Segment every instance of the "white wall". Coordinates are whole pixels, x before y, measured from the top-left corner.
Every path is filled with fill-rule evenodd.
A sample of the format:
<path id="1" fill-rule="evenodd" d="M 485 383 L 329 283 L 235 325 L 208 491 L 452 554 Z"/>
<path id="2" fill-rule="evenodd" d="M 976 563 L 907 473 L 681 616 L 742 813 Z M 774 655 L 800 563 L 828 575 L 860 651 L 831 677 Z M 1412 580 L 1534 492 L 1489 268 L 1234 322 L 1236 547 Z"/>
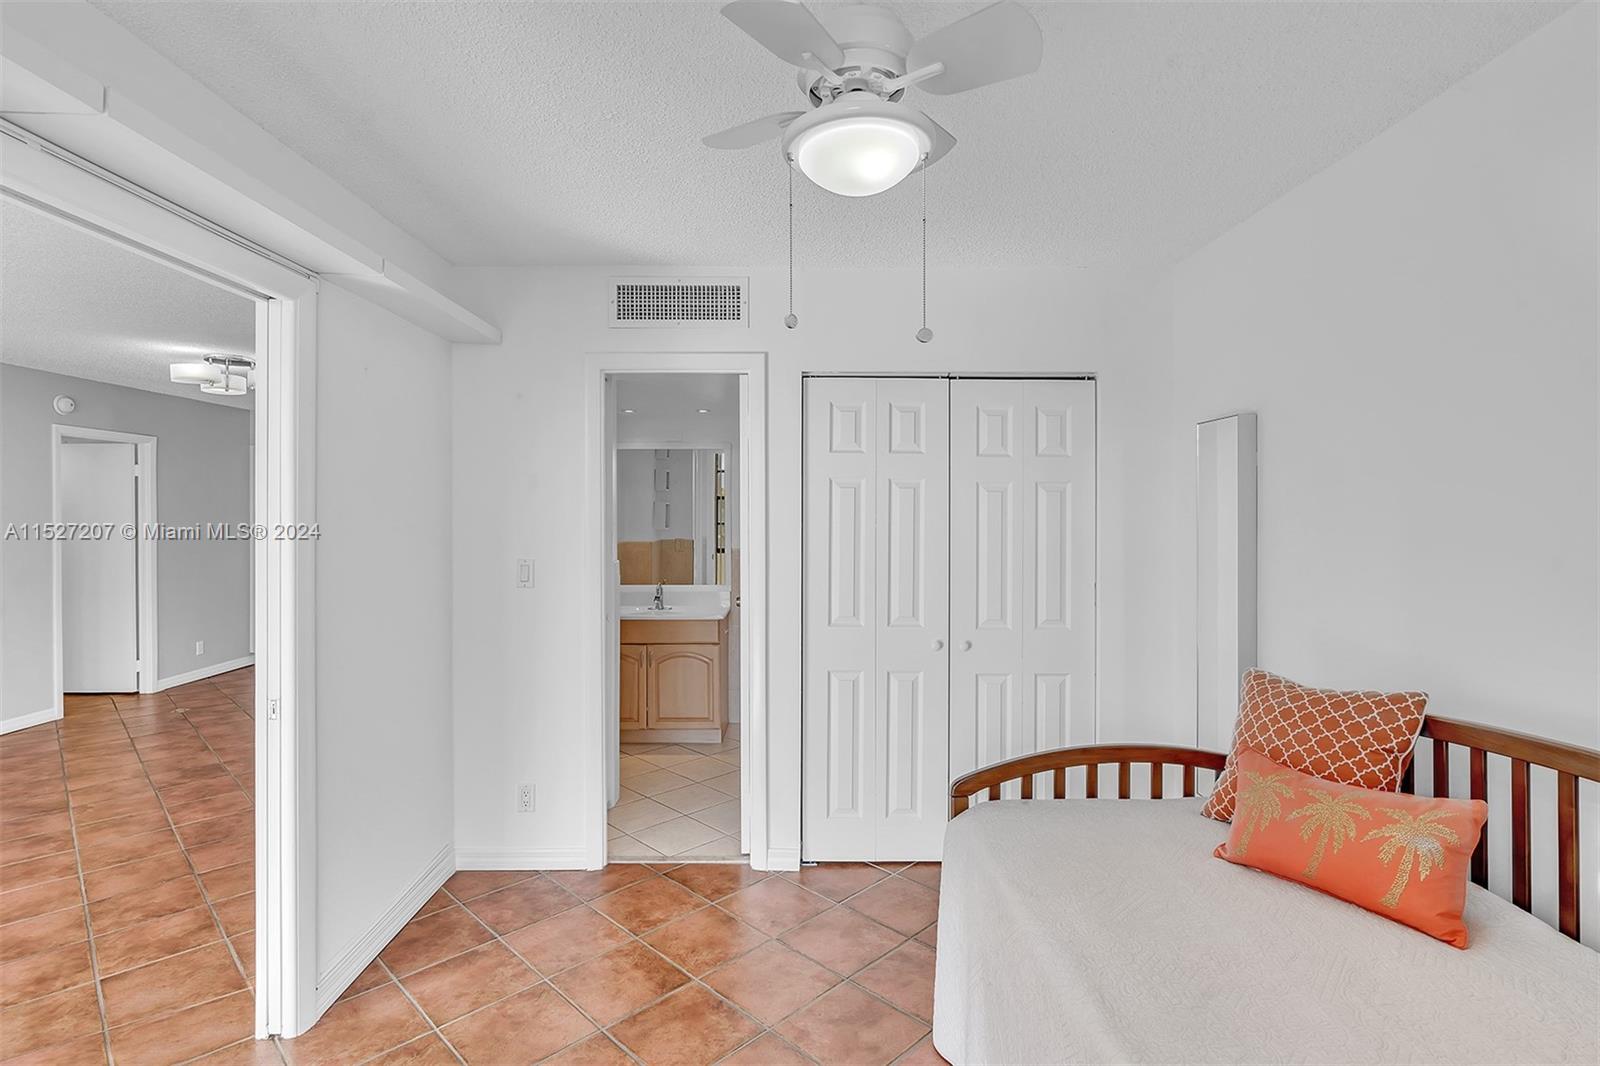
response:
<path id="1" fill-rule="evenodd" d="M 157 436 L 157 519 L 164 525 L 250 521 L 249 456 L 252 414 L 247 410 L 7 365 L 0 366 L 0 526 L 52 520 L 51 425 L 74 425 Z M 157 544 L 157 679 L 167 678 L 248 656 L 250 636 L 250 544 L 246 541 L 164 541 Z M 5 641 L 0 653 L 0 721 L 37 714 L 55 706 L 52 651 L 51 545 L 39 540 L 0 541 Z M 57 415 L 52 399 L 63 392 L 77 399 L 78 407 L 71 415 Z M 204 640 L 205 654 L 194 655 L 195 642 Z"/>
<path id="2" fill-rule="evenodd" d="M 1588 3 L 1569 12 L 1355 152 L 1188 259 L 1175 276 L 1176 462 L 1193 464 L 1193 421 L 1242 409 L 1260 413 L 1260 662 L 1271 669 L 1317 685 L 1427 689 L 1430 711 L 1600 747 L 1597 569 L 1596 7 Z M 1534 802 L 1535 912 L 1549 919 L 1554 908 L 1552 781 L 1536 772 Z M 1600 908 L 1600 789 L 1582 792 L 1584 911 Z M 1491 821 L 1491 886 L 1506 890 L 1506 828 Z M 1189 687 L 1170 727 L 1175 736 L 1193 735 L 1193 694 Z M 1491 760 L 1491 787 L 1504 797 L 1504 762 Z M 1179 674 L 1192 677 L 1193 639 L 1185 639 Z M 1192 529 L 1192 495 L 1184 495 L 1181 523 Z M 1184 555 L 1184 588 L 1193 588 L 1192 554 Z M 1192 598 L 1184 596 L 1186 634 L 1193 634 Z M 1590 921 L 1585 940 L 1600 945 L 1600 926 Z"/>
<path id="3" fill-rule="evenodd" d="M 317 710 L 317 961 L 320 975 L 343 962 L 360 970 L 388 939 L 374 928 L 407 894 L 430 893 L 450 870 L 452 830 L 451 625 L 451 376 L 446 342 L 339 288 L 324 285 L 318 300 L 317 371 L 317 507 L 322 536 L 316 547 Z M 480 542 L 478 530 L 461 529 L 464 547 Z"/>
<path id="4" fill-rule="evenodd" d="M 477 303 L 505 333 L 500 346 L 456 345 L 454 362 L 455 662 L 457 847 L 478 854 L 497 851 L 523 862 L 576 863 L 585 843 L 579 783 L 599 762 L 582 741 L 580 710 L 599 681 L 582 676 L 590 636 L 572 625 L 582 603 L 588 485 L 578 455 L 585 430 L 582 379 L 585 353 L 600 351 L 769 351 L 770 686 L 772 811 L 770 844 L 777 849 L 798 849 L 801 375 L 805 370 L 1091 372 L 1100 374 L 1101 700 L 1104 735 L 1121 733 L 1130 709 L 1171 705 L 1170 649 L 1147 651 L 1151 630 L 1170 640 L 1172 533 L 1165 409 L 1170 387 L 1165 314 L 1113 299 L 1122 286 L 1074 270 L 931 272 L 932 345 L 917 344 L 918 278 L 913 271 L 802 273 L 797 279 L 798 331 L 782 328 L 783 274 L 740 269 L 661 268 L 658 273 L 752 274 L 752 326 L 711 330 L 605 329 L 606 278 L 639 270 L 618 268 L 463 271 L 480 285 Z M 511 561 L 520 555 L 538 558 L 538 588 L 515 590 Z M 539 809 L 531 816 L 514 814 L 515 788 L 521 782 L 536 784 Z"/>
<path id="5" fill-rule="evenodd" d="M 1433 710 L 1594 745 L 1600 738 L 1597 709 L 1596 144 L 1595 7 L 1584 4 L 1181 264 L 1175 278 L 1176 451 L 1192 466 L 1193 421 L 1242 409 L 1260 412 L 1260 652 L 1263 665 L 1317 684 L 1425 688 Z"/>

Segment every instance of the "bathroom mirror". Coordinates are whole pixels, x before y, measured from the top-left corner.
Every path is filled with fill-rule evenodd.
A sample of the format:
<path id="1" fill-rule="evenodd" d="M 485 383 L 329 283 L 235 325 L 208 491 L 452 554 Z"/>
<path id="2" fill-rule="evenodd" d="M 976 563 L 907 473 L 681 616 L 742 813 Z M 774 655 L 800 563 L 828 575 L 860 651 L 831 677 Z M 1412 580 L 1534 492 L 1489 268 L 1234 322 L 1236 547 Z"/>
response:
<path id="1" fill-rule="evenodd" d="M 727 585 L 727 451 L 714 448 L 647 448 L 622 446 L 616 451 L 617 555 L 622 585 Z"/>

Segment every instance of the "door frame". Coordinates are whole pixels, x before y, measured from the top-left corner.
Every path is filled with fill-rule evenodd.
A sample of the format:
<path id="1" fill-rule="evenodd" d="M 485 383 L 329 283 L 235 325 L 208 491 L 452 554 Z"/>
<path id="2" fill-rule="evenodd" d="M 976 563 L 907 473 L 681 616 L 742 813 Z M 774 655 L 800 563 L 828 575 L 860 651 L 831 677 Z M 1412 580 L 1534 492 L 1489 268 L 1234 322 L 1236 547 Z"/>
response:
<path id="1" fill-rule="evenodd" d="M 619 620 L 615 608 L 615 548 L 606 549 L 608 501 L 613 490 L 614 464 L 607 460 L 615 443 L 612 379 L 626 374 L 717 373 L 740 375 L 739 475 L 741 706 L 742 814 L 748 826 L 749 862 L 754 869 L 769 870 L 767 645 L 768 571 L 767 508 L 767 352 L 652 352 L 593 352 L 586 355 L 584 377 L 586 482 L 599 490 L 589 494 L 586 506 L 586 559 L 588 592 L 581 603 L 581 625 L 589 637 L 584 647 L 584 729 L 591 754 L 582 803 L 589 814 L 584 851 L 586 867 L 597 870 L 606 864 L 610 720 L 616 713 Z"/>
<path id="2" fill-rule="evenodd" d="M 135 446 L 136 478 L 136 526 L 139 531 L 158 522 L 156 485 L 158 437 L 150 435 L 64 424 L 51 425 L 51 521 L 58 529 L 61 522 L 61 449 L 69 438 L 112 443 L 127 443 Z M 138 535 L 136 542 L 137 647 L 137 693 L 154 693 L 157 675 L 156 543 L 153 538 Z M 64 716 L 64 625 L 62 599 L 62 540 L 55 539 L 51 548 L 52 618 L 52 674 L 55 696 L 54 717 L 58 720 Z"/>
<path id="3" fill-rule="evenodd" d="M 0 120 L 7 145 L 0 157 L 0 197 L 256 302 L 256 378 L 253 522 L 262 531 L 316 522 L 315 437 L 317 275 L 9 122 Z M 299 1034 L 316 1022 L 315 623 L 315 540 L 260 537 L 255 537 L 253 629 L 257 654 L 255 708 L 256 1037 Z"/>

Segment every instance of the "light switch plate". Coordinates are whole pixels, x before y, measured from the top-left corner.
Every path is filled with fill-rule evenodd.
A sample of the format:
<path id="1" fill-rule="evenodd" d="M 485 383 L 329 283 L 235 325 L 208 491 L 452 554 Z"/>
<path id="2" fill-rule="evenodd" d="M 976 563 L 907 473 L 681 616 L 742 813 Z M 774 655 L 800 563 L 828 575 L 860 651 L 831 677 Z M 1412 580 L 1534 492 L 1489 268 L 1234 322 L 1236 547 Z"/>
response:
<path id="1" fill-rule="evenodd" d="M 534 560 L 526 558 L 519 558 L 516 562 L 516 588 L 523 589 L 534 587 Z"/>

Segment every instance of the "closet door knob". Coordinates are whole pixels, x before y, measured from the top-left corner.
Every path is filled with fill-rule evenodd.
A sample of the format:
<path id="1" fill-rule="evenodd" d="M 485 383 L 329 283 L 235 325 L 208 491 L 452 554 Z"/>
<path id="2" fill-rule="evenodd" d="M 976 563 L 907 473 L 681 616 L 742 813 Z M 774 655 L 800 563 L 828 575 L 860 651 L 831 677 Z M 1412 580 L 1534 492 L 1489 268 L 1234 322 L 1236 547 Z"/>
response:
<path id="1" fill-rule="evenodd" d="M 962 641 L 959 648 L 963 651 L 970 651 L 972 647 L 972 643 L 969 639 L 968 641 Z"/>
<path id="2" fill-rule="evenodd" d="M 944 641 L 939 639 L 932 640 L 932 650 L 939 651 L 944 648 Z"/>

